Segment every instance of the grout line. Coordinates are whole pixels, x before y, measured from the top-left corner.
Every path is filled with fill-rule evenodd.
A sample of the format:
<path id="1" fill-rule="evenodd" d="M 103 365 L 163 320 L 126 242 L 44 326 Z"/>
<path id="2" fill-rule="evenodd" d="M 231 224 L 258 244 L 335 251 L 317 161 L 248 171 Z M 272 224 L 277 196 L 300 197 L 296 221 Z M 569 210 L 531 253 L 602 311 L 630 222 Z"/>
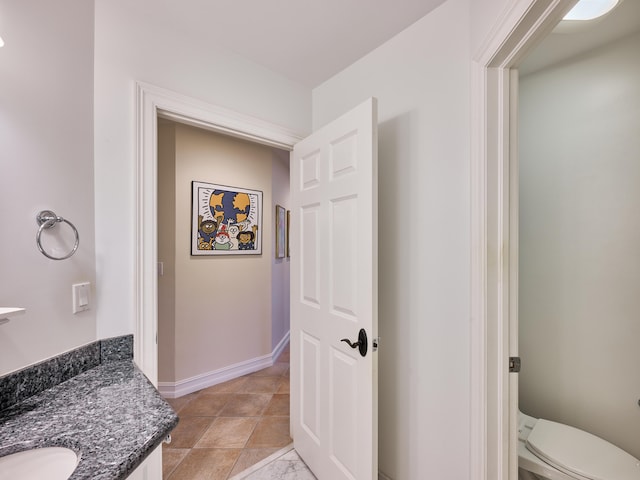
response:
<path id="1" fill-rule="evenodd" d="M 242 456 L 242 454 L 245 450 L 247 448 L 246 446 L 256 429 L 261 417 L 259 416 L 253 416 L 251 417 L 242 417 L 245 418 L 256 418 L 256 422 L 251 432 L 248 436 L 241 450 L 240 454 L 237 458 L 226 477 L 227 479 L 228 480 L 231 478 L 231 473 Z"/>

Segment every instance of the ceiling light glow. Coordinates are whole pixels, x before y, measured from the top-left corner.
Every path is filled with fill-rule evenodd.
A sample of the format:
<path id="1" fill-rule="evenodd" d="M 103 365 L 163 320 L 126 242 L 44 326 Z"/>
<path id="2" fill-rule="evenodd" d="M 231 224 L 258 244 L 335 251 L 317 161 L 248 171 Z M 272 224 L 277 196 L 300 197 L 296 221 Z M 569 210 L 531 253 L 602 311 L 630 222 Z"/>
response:
<path id="1" fill-rule="evenodd" d="M 0 38 L 0 48 L 4 46 L 4 42 L 1 36 Z"/>
<path id="2" fill-rule="evenodd" d="M 564 20 L 592 20 L 604 15 L 613 9 L 619 2 L 619 0 L 580 0 L 567 14 L 564 18 Z"/>

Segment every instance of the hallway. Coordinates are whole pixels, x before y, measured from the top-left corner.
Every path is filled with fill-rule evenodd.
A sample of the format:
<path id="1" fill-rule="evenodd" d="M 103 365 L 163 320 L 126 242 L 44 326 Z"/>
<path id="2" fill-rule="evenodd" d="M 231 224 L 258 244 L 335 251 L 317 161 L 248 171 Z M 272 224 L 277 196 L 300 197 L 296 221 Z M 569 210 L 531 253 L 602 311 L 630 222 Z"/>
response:
<path id="1" fill-rule="evenodd" d="M 175 399 L 167 399 L 179 416 L 180 422 L 171 434 L 172 440 L 170 444 L 163 444 L 163 480 L 227 480 L 290 445 L 292 441 L 289 435 L 289 346 L 287 346 L 274 365 L 263 370 L 216 385 Z"/>

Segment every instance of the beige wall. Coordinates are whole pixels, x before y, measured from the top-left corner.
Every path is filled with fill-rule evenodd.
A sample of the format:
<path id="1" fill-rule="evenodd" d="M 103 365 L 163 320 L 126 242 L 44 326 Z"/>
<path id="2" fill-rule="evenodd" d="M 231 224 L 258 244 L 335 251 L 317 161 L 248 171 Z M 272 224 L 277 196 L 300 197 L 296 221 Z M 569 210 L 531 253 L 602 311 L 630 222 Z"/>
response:
<path id="1" fill-rule="evenodd" d="M 271 294 L 272 315 L 272 337 L 271 348 L 274 349 L 278 343 L 289 331 L 290 305 L 289 299 L 290 283 L 290 277 L 289 258 L 275 259 L 275 242 L 273 242 L 270 254 L 275 260 L 272 269 Z M 273 203 L 282 206 L 288 211 L 290 206 L 289 167 L 289 152 L 272 149 L 272 185 Z M 275 216 L 275 206 L 272 212 Z M 273 222 L 275 226 L 275 217 Z"/>
<path id="2" fill-rule="evenodd" d="M 176 140 L 175 123 L 158 119 L 158 193 L 157 207 L 158 213 L 158 258 L 162 265 L 162 275 L 158 275 L 158 365 L 159 377 L 161 381 L 173 381 L 175 377 L 175 313 L 175 299 L 176 277 L 175 273 L 176 241 Z"/>
<path id="3" fill-rule="evenodd" d="M 288 164 L 279 159 L 284 154 L 271 148 L 180 124 L 174 124 L 161 130 L 162 135 L 175 131 L 175 143 L 162 139 L 159 146 L 167 150 L 160 155 L 162 159 L 175 153 L 175 202 L 160 200 L 164 193 L 159 189 L 159 261 L 166 262 L 164 274 L 159 280 L 160 294 L 167 293 L 167 299 L 160 300 L 160 307 L 170 310 L 159 314 L 159 382 L 178 382 L 270 354 L 288 332 L 288 261 L 274 260 L 274 214 L 276 202 L 286 207 L 288 200 Z M 191 220 L 191 182 L 195 180 L 263 191 L 263 218 L 262 233 L 263 251 L 262 255 L 204 256 L 190 256 Z M 160 169 L 172 168 L 172 160 L 161 163 Z M 163 173 L 159 177 L 170 181 L 171 173 Z M 170 301 L 173 287 L 174 305 Z M 176 214 L 172 222 L 172 210 Z M 172 256 L 176 266 L 172 268 Z"/>
<path id="4" fill-rule="evenodd" d="M 640 33 L 636 35 L 521 79 L 520 162 L 520 354 L 523 364 L 520 380 L 520 407 L 525 413 L 573 425 L 605 438 L 640 458 L 640 410 L 637 403 L 640 393 L 639 367 L 640 309 L 640 217 L 638 213 L 640 198 Z"/>

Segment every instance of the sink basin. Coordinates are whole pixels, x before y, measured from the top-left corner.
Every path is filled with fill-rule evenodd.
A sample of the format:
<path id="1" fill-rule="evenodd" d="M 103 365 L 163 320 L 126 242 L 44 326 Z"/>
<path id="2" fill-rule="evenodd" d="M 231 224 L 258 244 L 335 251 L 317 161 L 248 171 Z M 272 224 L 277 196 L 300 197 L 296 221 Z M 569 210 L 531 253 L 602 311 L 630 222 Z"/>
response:
<path id="1" fill-rule="evenodd" d="M 46 478 L 48 480 L 66 480 L 71 476 L 77 465 L 79 460 L 77 454 L 72 450 L 60 447 L 49 447 L 23 451 L 8 455 L 0 458 L 0 480 L 41 480 Z"/>

